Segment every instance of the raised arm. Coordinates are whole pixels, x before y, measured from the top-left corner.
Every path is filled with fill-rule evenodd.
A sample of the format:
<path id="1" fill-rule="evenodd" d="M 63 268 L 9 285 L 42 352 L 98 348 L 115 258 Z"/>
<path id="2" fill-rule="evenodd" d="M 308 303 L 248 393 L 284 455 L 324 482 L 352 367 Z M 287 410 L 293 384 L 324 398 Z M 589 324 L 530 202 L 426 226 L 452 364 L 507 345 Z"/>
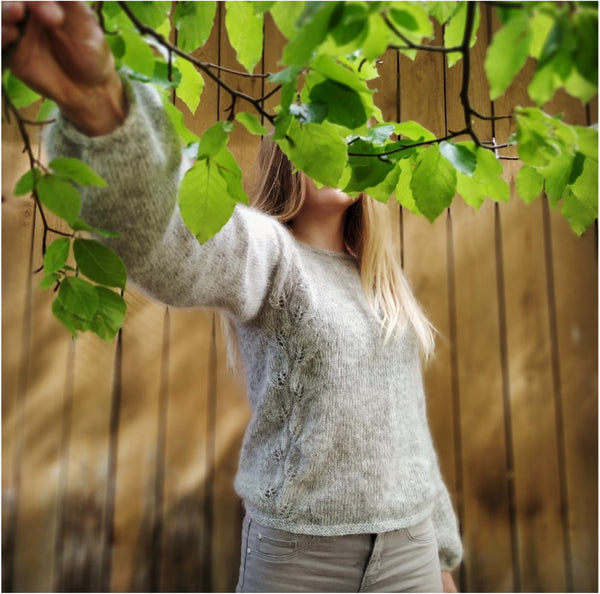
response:
<path id="1" fill-rule="evenodd" d="M 247 208 L 238 208 L 231 220 L 217 236 L 201 246 L 185 226 L 178 212 L 176 199 L 181 173 L 181 144 L 164 111 L 160 97 L 153 87 L 120 79 L 93 12 L 85 4 L 77 2 L 53 3 L 15 3 L 3 3 L 3 41 L 18 42 L 9 64 L 13 73 L 36 90 L 58 102 L 61 113 L 46 135 L 45 140 L 50 157 L 65 156 L 77 158 L 89 164 L 108 183 L 106 188 L 89 187 L 82 190 L 82 216 L 91 226 L 119 233 L 118 238 L 105 241 L 122 256 L 132 280 L 158 300 L 177 306 L 217 306 L 228 310 L 239 319 L 250 319 L 257 315 L 269 294 L 280 285 L 287 273 L 284 244 L 291 241 L 286 231 L 271 219 Z M 27 14 L 27 22 L 20 41 L 18 27 Z"/>

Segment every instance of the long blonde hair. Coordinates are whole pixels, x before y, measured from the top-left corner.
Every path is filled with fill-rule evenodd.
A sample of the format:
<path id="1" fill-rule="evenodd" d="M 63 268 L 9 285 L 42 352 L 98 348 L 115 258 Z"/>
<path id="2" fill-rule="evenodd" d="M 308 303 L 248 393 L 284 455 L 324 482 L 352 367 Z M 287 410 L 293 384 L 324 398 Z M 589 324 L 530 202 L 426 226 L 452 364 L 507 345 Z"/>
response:
<path id="1" fill-rule="evenodd" d="M 434 329 L 415 298 L 403 273 L 393 250 L 392 232 L 386 207 L 362 193 L 347 210 L 344 234 L 346 249 L 357 259 L 363 288 L 367 302 L 379 321 L 385 342 L 406 323 L 411 324 L 416 332 L 424 359 L 429 359 L 434 349 Z M 250 205 L 272 216 L 287 226 L 302 208 L 306 191 L 306 179 L 303 173 L 295 170 L 293 165 L 274 141 L 265 137 L 260 146 L 256 167 L 257 177 L 250 193 Z M 230 363 L 236 367 L 240 364 L 235 331 L 228 317 L 223 316 L 223 328 L 227 340 Z"/>

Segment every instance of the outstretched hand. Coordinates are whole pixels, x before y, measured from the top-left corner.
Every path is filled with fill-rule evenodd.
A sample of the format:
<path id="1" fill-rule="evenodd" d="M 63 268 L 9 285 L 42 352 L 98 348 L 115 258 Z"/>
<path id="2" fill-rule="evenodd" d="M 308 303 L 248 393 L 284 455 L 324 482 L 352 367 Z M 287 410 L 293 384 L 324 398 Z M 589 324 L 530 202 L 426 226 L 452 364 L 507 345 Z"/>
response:
<path id="1" fill-rule="evenodd" d="M 90 135 L 101 135 L 111 132 L 122 123 L 126 115 L 126 105 L 121 81 L 115 69 L 114 60 L 94 13 L 84 2 L 2 2 L 2 50 L 10 48 L 9 67 L 13 74 L 37 92 L 55 101 L 63 112 L 81 131 Z"/>

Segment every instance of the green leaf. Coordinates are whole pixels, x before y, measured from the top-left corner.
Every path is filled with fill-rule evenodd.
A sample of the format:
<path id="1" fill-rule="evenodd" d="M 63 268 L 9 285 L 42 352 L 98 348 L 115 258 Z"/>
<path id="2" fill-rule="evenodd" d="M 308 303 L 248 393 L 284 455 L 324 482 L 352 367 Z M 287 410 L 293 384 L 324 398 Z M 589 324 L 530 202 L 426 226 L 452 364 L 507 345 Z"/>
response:
<path id="1" fill-rule="evenodd" d="M 234 126 L 233 122 L 227 121 L 220 121 L 205 130 L 200 140 L 198 151 L 198 159 L 202 159 L 208 157 L 213 156 L 221 150 L 229 141 L 229 133 L 233 130 Z"/>
<path id="2" fill-rule="evenodd" d="M 434 221 L 451 203 L 456 191 L 456 171 L 447 159 L 443 157 L 437 145 L 433 145 L 424 150 L 417 159 L 415 168 L 412 173 L 411 188 L 417 207 L 430 221 Z"/>
<path id="3" fill-rule="evenodd" d="M 510 196 L 510 189 L 506 181 L 500 177 L 503 172 L 503 167 L 492 151 L 478 146 L 476 150 L 477 162 L 477 166 L 472 177 L 477 183 L 481 184 L 485 192 L 486 196 L 496 201 L 508 201 Z"/>
<path id="4" fill-rule="evenodd" d="M 46 122 L 53 116 L 55 111 L 57 110 L 57 106 L 55 102 L 49 99 L 45 98 L 42 102 L 38 113 L 36 117 L 36 122 Z"/>
<path id="5" fill-rule="evenodd" d="M 181 73 L 181 81 L 177 87 L 176 94 L 186 105 L 192 114 L 195 114 L 197 108 L 204 88 L 204 81 L 201 75 L 198 71 L 189 61 L 182 59 L 177 59 L 177 65 Z"/>
<path id="6" fill-rule="evenodd" d="M 398 202 L 404 207 L 415 214 L 420 215 L 422 214 L 417 206 L 411 189 L 411 185 L 413 166 L 413 162 L 409 159 L 398 162 L 397 166 L 399 169 L 400 173 L 395 191 L 395 196 Z"/>
<path id="7" fill-rule="evenodd" d="M 324 2 L 316 1 L 306 3 L 303 12 L 300 16 L 298 22 L 302 26 L 298 27 L 283 51 L 282 63 L 288 66 L 303 66 L 309 61 L 317 47 L 323 42 L 330 28 L 330 22 L 335 11 L 338 6 L 338 2 Z"/>
<path id="8" fill-rule="evenodd" d="M 412 140 L 419 141 L 426 141 L 435 140 L 437 136 L 417 122 L 413 121 L 406 121 L 396 125 L 394 130 L 396 134 L 404 136 Z"/>
<path id="9" fill-rule="evenodd" d="M 395 125 L 388 123 L 386 124 L 382 124 L 370 127 L 367 131 L 366 135 L 363 138 L 367 141 L 375 145 L 380 145 L 384 144 L 395 131 Z"/>
<path id="10" fill-rule="evenodd" d="M 61 237 L 56 239 L 48 246 L 44 255 L 43 262 L 44 272 L 46 276 L 53 273 L 57 272 L 65 266 L 69 254 L 70 246 L 70 239 L 66 237 Z"/>
<path id="11" fill-rule="evenodd" d="M 73 182 L 81 186 L 89 186 L 106 187 L 106 181 L 92 170 L 88 165 L 78 159 L 74 158 L 60 157 L 49 162 L 49 168 L 53 170 L 57 176 Z"/>
<path id="12" fill-rule="evenodd" d="M 382 55 L 387 49 L 391 32 L 381 15 L 377 13 L 371 13 L 368 17 L 366 35 L 360 38 L 358 45 L 363 58 L 368 60 L 375 59 Z"/>
<path id="13" fill-rule="evenodd" d="M 598 129 L 595 127 L 572 126 L 577 135 L 577 141 L 578 151 L 587 157 L 591 158 L 598 161 Z"/>
<path id="14" fill-rule="evenodd" d="M 351 175 L 347 185 L 343 188 L 346 193 L 365 191 L 367 188 L 374 187 L 383 182 L 394 168 L 394 163 L 382 160 L 374 156 L 356 156 L 351 153 L 376 155 L 382 152 L 380 147 L 375 148 L 366 142 L 359 140 L 351 145 L 348 160 L 348 164 L 351 169 Z M 391 194 L 397 183 L 397 179 L 390 191 Z"/>
<path id="15" fill-rule="evenodd" d="M 154 29 L 158 29 L 168 18 L 172 2 L 164 1 L 139 0 L 134 2 L 129 2 L 127 6 L 138 18 L 144 24 Z"/>
<path id="16" fill-rule="evenodd" d="M 556 20 L 555 17 L 545 12 L 537 11 L 530 17 L 530 27 L 532 35 L 529 52 L 532 57 L 539 60 L 549 34 L 553 27 Z"/>
<path id="17" fill-rule="evenodd" d="M 485 201 L 487 195 L 485 186 L 471 176 L 457 171 L 457 191 L 462 197 L 464 202 L 476 210 L 480 208 L 481 204 Z"/>
<path id="18" fill-rule="evenodd" d="M 565 147 L 565 142 L 557 133 L 557 129 L 560 124 L 557 120 L 545 114 L 536 108 L 518 108 L 516 120 L 517 126 L 516 135 L 518 156 L 526 163 L 535 166 L 544 166 L 559 156 Z"/>
<path id="19" fill-rule="evenodd" d="M 360 95 L 354 90 L 347 86 L 331 80 L 326 80 L 312 88 L 309 95 L 311 102 L 319 102 L 327 105 L 327 120 L 332 123 L 341 125 L 351 129 L 357 128 L 366 123 L 368 116 Z"/>
<path id="20" fill-rule="evenodd" d="M 452 47 L 461 46 L 465 32 L 468 0 L 459 3 L 458 7 L 444 30 L 444 47 Z M 479 28 L 480 16 L 479 6 L 477 4 L 469 47 L 473 47 L 477 39 L 477 32 Z M 452 67 L 456 63 L 462 58 L 462 54 L 458 52 L 448 53 L 448 67 Z"/>
<path id="21" fill-rule="evenodd" d="M 163 106 L 171 123 L 182 140 L 186 144 L 190 144 L 199 141 L 198 136 L 188 129 L 184 121 L 184 117 L 182 111 L 179 109 L 168 100 L 163 101 Z"/>
<path id="22" fill-rule="evenodd" d="M 177 40 L 178 46 L 186 52 L 191 52 L 199 47 L 203 46 L 209 38 L 215 18 L 216 10 L 216 2 L 211 0 L 201 1 L 178 1 L 174 15 L 174 23 L 178 33 Z"/>
<path id="23" fill-rule="evenodd" d="M 531 202 L 539 196 L 543 189 L 544 179 L 533 167 L 527 165 L 523 165 L 517 174 L 516 179 L 516 185 L 519 196 L 527 203 Z"/>
<path id="24" fill-rule="evenodd" d="M 589 197 L 582 199 L 574 194 L 570 189 L 567 189 L 562 205 L 561 212 L 570 225 L 574 232 L 581 236 L 594 222 L 598 217 L 598 208 L 597 204 L 590 204 Z"/>
<path id="25" fill-rule="evenodd" d="M 401 32 L 413 42 L 418 43 L 425 38 L 431 38 L 434 33 L 433 26 L 428 13 L 424 6 L 416 2 L 393 2 L 389 11 L 389 16 L 391 20 Z"/>
<path id="26" fill-rule="evenodd" d="M 174 66 L 170 69 L 167 63 L 159 60 L 155 60 L 153 73 L 150 80 L 155 86 L 170 90 L 178 87 L 181 82 L 182 75 L 178 68 Z"/>
<path id="27" fill-rule="evenodd" d="M 45 275 L 38 287 L 43 290 L 47 290 L 55 286 L 61 277 L 59 273 L 54 272 L 49 274 Z"/>
<path id="28" fill-rule="evenodd" d="M 570 95 L 581 100 L 583 104 L 587 104 L 597 93 L 598 90 L 597 85 L 592 84 L 581 76 L 577 69 L 573 69 L 568 77 L 564 82 L 564 88 Z"/>
<path id="29" fill-rule="evenodd" d="M 322 75 L 325 79 L 329 79 L 347 87 L 357 92 L 362 95 L 372 95 L 373 91 L 367 86 L 367 83 L 350 68 L 346 65 L 334 59 L 330 56 L 319 54 L 310 64 L 312 70 Z"/>
<path id="30" fill-rule="evenodd" d="M 125 53 L 122 59 L 122 64 L 130 69 L 131 73 L 136 73 L 142 76 L 142 80 L 148 81 L 153 77 L 155 66 L 155 59 L 154 54 L 151 48 L 138 33 L 123 31 L 121 35 L 125 44 Z"/>
<path id="31" fill-rule="evenodd" d="M 455 1 L 426 1 L 425 5 L 430 14 L 437 20 L 440 25 L 444 25 L 457 9 L 459 2 Z"/>
<path id="32" fill-rule="evenodd" d="M 234 118 L 241 123 L 246 129 L 249 133 L 256 135 L 267 135 L 268 131 L 266 127 L 262 125 L 256 115 L 248 112 L 238 112 Z"/>
<path id="33" fill-rule="evenodd" d="M 545 167 L 538 168 L 538 172 L 544 177 L 544 190 L 549 199 L 552 206 L 555 206 L 562 198 L 569 182 L 571 175 L 574 159 L 572 154 L 563 153 L 558 155 L 553 159 L 549 161 Z"/>
<path id="34" fill-rule="evenodd" d="M 32 104 L 40 98 L 39 94 L 35 92 L 17 78 L 7 69 L 2 76 L 3 85 L 10 99 L 15 107 L 19 109 L 26 107 Z"/>
<path id="35" fill-rule="evenodd" d="M 67 326 L 76 337 L 78 330 L 87 330 L 90 326 L 99 304 L 99 297 L 95 286 L 77 277 L 67 277 L 61 282 L 57 297 L 53 303 L 52 308 L 53 312 L 57 318 Z"/>
<path id="36" fill-rule="evenodd" d="M 127 306 L 122 296 L 104 287 L 97 286 L 96 291 L 98 295 L 98 306 L 94 316 L 90 325 L 90 330 L 97 334 L 102 339 L 108 341 L 112 339 L 117 334 L 125 319 Z"/>
<path id="37" fill-rule="evenodd" d="M 293 104 L 289 106 L 289 113 L 293 115 L 300 123 L 307 123 L 311 122 L 316 123 L 320 123 L 324 121 L 327 115 L 328 109 L 326 104 L 319 102 L 307 104 Z"/>
<path id="38" fill-rule="evenodd" d="M 484 65 L 490 88 L 490 98 L 494 100 L 501 96 L 511 84 L 514 78 L 522 68 L 528 56 L 532 36 L 527 15 L 525 12 L 509 20 L 505 26 L 497 32 L 488 48 Z"/>
<path id="39" fill-rule="evenodd" d="M 458 171 L 467 175 L 472 175 L 477 165 L 477 160 L 475 155 L 465 144 L 459 143 L 452 143 L 444 141 L 439 144 L 439 151 L 453 166 Z"/>
<path id="40" fill-rule="evenodd" d="M 401 171 L 398 162 L 395 166 L 381 182 L 374 186 L 367 187 L 364 191 L 372 198 L 381 202 L 386 203 L 397 187 Z"/>
<path id="41" fill-rule="evenodd" d="M 580 173 L 570 185 L 571 191 L 579 200 L 597 213 L 598 187 L 598 162 L 591 159 L 583 159 L 582 168 Z"/>
<path id="42" fill-rule="evenodd" d="M 238 61 L 245 67 L 248 72 L 252 72 L 262 56 L 263 36 L 263 14 L 255 14 L 252 2 L 244 1 L 237 1 L 233 2 L 228 0 L 225 4 L 226 8 L 226 27 L 230 42 L 236 53 Z"/>
<path id="43" fill-rule="evenodd" d="M 296 2 L 281 1 L 279 2 L 275 2 L 275 5 L 271 8 L 270 13 L 275 23 L 286 39 L 290 39 L 296 32 L 296 23 L 298 20 L 305 7 L 305 2 L 300 1 Z"/>
<path id="44" fill-rule="evenodd" d="M 81 209 L 81 198 L 79 192 L 70 182 L 53 175 L 48 174 L 39 178 L 36 187 L 39 198 L 44 206 L 45 206 L 55 214 L 69 223 L 77 219 Z"/>
<path id="45" fill-rule="evenodd" d="M 88 278 L 100 284 L 115 287 L 124 288 L 126 283 L 127 273 L 124 263 L 118 254 L 111 249 L 94 240 L 77 238 L 73 244 L 73 250 L 76 262 L 82 274 Z"/>
<path id="46" fill-rule="evenodd" d="M 242 171 L 232 153 L 225 146 L 211 159 L 217 167 L 220 174 L 226 182 L 228 196 L 237 201 L 248 205 L 248 197 L 243 188 L 242 181 Z"/>
<path id="47" fill-rule="evenodd" d="M 598 20 L 597 3 L 594 10 L 586 9 L 584 4 L 582 9 L 575 14 L 574 31 L 576 38 L 574 45 L 572 57 L 576 68 L 583 77 L 597 87 L 598 81 Z"/>
<path id="48" fill-rule="evenodd" d="M 308 123 L 302 126 L 295 120 L 291 120 L 286 138 L 279 139 L 279 146 L 297 168 L 303 171 L 313 180 L 330 187 L 336 187 L 344 170 L 347 157 L 347 145 L 332 125 L 326 122 L 320 124 Z M 324 154 L 328 158 L 323 158 Z"/>
<path id="49" fill-rule="evenodd" d="M 28 194 L 33 191 L 36 184 L 37 180 L 42 174 L 41 170 L 38 168 L 34 168 L 28 170 L 18 181 L 15 186 L 13 191 L 14 195 L 18 196 L 22 196 Z"/>
<path id="50" fill-rule="evenodd" d="M 201 243 L 205 242 L 217 233 L 230 218 L 237 202 L 228 193 L 227 181 L 222 175 L 218 165 L 213 159 L 203 159 L 196 162 L 186 173 L 180 186 L 179 195 L 179 203 L 181 215 L 186 225 Z"/>

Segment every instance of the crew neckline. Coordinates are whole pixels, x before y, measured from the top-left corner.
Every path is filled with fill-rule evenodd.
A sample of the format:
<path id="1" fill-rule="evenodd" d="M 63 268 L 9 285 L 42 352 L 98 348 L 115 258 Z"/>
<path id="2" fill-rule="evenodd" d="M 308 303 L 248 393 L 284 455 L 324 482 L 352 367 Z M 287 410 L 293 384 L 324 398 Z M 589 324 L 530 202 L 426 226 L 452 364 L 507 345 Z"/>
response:
<path id="1" fill-rule="evenodd" d="M 325 248 L 321 248 L 301 241 L 293 237 L 293 239 L 297 246 L 307 251 L 330 258 L 353 263 L 356 263 L 356 258 L 351 254 L 347 252 L 339 252 L 334 250 L 330 250 Z"/>

